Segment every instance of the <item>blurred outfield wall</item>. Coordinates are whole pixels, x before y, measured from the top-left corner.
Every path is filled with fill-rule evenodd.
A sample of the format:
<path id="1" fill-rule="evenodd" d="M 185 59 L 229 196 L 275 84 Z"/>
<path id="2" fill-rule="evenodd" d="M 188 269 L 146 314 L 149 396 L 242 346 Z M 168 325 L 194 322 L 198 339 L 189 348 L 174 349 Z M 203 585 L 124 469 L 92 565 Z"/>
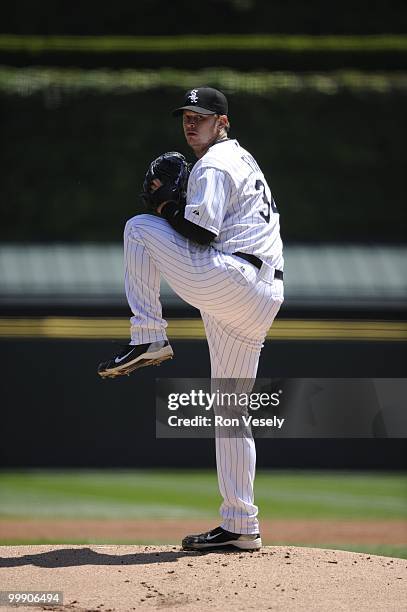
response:
<path id="1" fill-rule="evenodd" d="M 1 191 L 2 213 L 0 240 L 36 242 L 71 241 L 120 241 L 125 220 L 143 209 L 138 196 L 148 163 L 165 150 L 179 150 L 195 161 L 184 141 L 181 124 L 169 115 L 182 99 L 183 88 L 173 86 L 175 74 L 166 88 L 164 78 L 147 81 L 143 92 L 142 75 L 103 72 L 0 69 L 0 101 L 3 111 L 3 143 L 0 160 L 3 170 Z M 404 241 L 407 229 L 405 172 L 405 110 L 407 102 L 407 79 L 384 77 L 383 91 L 373 75 L 358 87 L 357 77 L 348 81 L 337 76 L 303 79 L 288 75 L 268 84 L 259 79 L 250 93 L 247 88 L 250 78 L 237 75 L 230 82 L 223 73 L 211 74 L 215 85 L 224 87 L 230 98 L 231 134 L 255 155 L 270 184 L 281 215 L 282 233 L 285 241 L 330 242 L 400 243 Z M 193 83 L 190 74 L 185 82 Z"/>
<path id="2" fill-rule="evenodd" d="M 2 415 L 2 435 L 0 447 L 0 466 L 4 468 L 25 467 L 157 467 L 166 468 L 211 467 L 215 465 L 215 447 L 213 439 L 156 439 L 155 378 L 208 378 L 210 370 L 207 343 L 203 340 L 171 340 L 176 357 L 159 368 L 143 368 L 132 375 L 104 381 L 95 373 L 99 362 L 110 357 L 116 345 L 109 340 L 47 340 L 14 338 L 1 340 L 0 344 L 3 354 L 7 356 L 3 368 Z M 406 377 L 406 343 L 382 341 L 293 341 L 271 340 L 266 343 L 261 356 L 258 378 L 319 377 Z M 257 439 L 258 468 L 337 469 L 406 469 L 406 439 L 377 437 L 368 439 Z M 384 429 L 380 436 L 387 436 Z"/>
<path id="3" fill-rule="evenodd" d="M 39 7 L 28 0 L 20 0 L 4 8 L 0 30 L 0 104 L 3 120 L 0 164 L 2 168 L 0 241 L 52 242 L 57 241 L 120 241 L 124 221 L 140 209 L 138 195 L 148 163 L 165 150 L 178 149 L 192 157 L 185 145 L 180 124 L 169 116 L 185 90 L 205 83 L 225 90 L 230 100 L 231 134 L 256 156 L 269 182 L 282 215 L 282 231 L 285 241 L 395 243 L 405 242 L 407 223 L 406 213 L 405 148 L 407 81 L 407 12 L 401 0 L 313 2 L 309 5 L 298 0 L 208 0 L 203 7 L 161 0 L 118 0 L 113 11 L 110 3 L 89 0 L 73 11 L 71 2 L 44 0 Z"/>
<path id="4" fill-rule="evenodd" d="M 228 33 L 263 33 L 269 31 L 280 33 L 309 33 L 314 35 L 324 33 L 335 33 L 346 34 L 406 32 L 407 18 L 404 0 L 359 0 L 357 4 L 350 0 L 334 0 L 328 4 L 323 0 L 313 0 L 311 4 L 295 0 L 206 0 L 204 11 L 201 5 L 191 4 L 186 11 L 183 0 L 136 0 L 117 0 L 113 11 L 111 4 L 94 0 L 83 2 L 79 11 L 72 10 L 72 4 L 67 0 L 59 0 L 58 5 L 52 0 L 42 0 L 40 7 L 29 0 L 19 0 L 4 8 L 2 17 L 4 32 L 13 32 L 23 34 L 109 34 L 142 35 L 182 34 L 189 32 L 204 34 L 213 31 Z"/>

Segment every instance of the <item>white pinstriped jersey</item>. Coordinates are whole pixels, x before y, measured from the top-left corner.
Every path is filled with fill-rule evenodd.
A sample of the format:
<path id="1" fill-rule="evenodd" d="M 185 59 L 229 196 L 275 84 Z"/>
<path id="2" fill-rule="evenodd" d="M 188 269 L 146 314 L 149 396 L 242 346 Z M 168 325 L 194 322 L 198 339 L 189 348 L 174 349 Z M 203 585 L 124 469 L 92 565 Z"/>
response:
<path id="1" fill-rule="evenodd" d="M 279 228 L 279 216 L 265 178 L 253 157 L 233 139 L 214 144 L 195 165 L 189 178 L 185 218 L 217 235 L 210 245 L 201 245 L 177 232 L 166 219 L 151 214 L 137 215 L 127 222 L 124 234 L 126 296 L 133 314 L 131 321 L 131 344 L 135 345 L 168 340 L 160 299 L 160 280 L 162 276 L 183 300 L 200 310 L 208 342 L 214 391 L 226 385 L 225 390 L 230 391 L 230 384 L 249 384 L 256 378 L 260 353 L 267 333 L 284 299 L 283 279 L 268 274 L 270 267 L 283 270 L 282 245 Z M 218 483 L 223 500 L 220 510 L 223 529 L 234 533 L 259 534 L 259 529 L 253 487 L 255 474 L 256 454 L 254 439 L 249 435 L 238 436 L 231 432 L 215 437 Z M 267 263 L 259 269 L 251 263 L 232 255 L 237 252 L 245 252 L 256 256 Z"/>
<path id="2" fill-rule="evenodd" d="M 204 156 L 198 160 L 193 168 L 188 181 L 187 202 L 184 215 L 186 219 L 216 234 L 216 238 L 211 244 L 214 248 L 225 253 L 243 252 L 255 255 L 273 267 L 282 270 L 284 265 L 280 232 L 279 215 L 269 187 L 263 173 L 252 155 L 240 146 L 237 140 L 232 139 L 213 144 Z"/>

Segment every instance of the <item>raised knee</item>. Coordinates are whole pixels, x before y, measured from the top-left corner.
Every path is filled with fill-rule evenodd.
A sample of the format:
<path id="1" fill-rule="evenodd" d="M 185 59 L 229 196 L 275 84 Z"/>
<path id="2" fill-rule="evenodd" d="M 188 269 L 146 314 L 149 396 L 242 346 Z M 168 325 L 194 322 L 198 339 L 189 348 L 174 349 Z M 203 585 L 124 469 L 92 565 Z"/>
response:
<path id="1" fill-rule="evenodd" d="M 149 225 L 149 220 L 151 224 L 151 215 L 145 214 L 141 214 L 133 217 L 128 220 L 125 225 L 124 234 L 126 236 L 136 230 L 141 230 L 145 227 Z"/>

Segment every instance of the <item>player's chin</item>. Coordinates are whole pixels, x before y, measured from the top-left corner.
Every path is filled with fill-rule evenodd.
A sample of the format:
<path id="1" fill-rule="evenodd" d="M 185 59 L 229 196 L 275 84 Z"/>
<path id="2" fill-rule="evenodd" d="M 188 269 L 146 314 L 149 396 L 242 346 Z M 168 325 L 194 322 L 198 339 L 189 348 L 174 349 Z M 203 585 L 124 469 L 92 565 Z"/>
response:
<path id="1" fill-rule="evenodd" d="M 188 144 L 194 142 L 192 143 L 196 143 L 196 142 L 198 138 L 198 134 L 191 132 L 186 134 L 186 137 Z"/>

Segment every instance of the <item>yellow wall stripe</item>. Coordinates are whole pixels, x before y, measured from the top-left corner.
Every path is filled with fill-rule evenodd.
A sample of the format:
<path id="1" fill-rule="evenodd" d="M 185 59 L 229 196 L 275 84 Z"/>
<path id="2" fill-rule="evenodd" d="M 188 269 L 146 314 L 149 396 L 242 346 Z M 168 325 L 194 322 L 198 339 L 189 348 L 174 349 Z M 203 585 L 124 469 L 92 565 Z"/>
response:
<path id="1" fill-rule="evenodd" d="M 277 319 L 268 334 L 268 339 L 283 340 L 325 340 L 407 341 L 407 322 L 381 321 L 316 320 Z M 127 318 L 50 317 L 40 318 L 6 318 L 0 318 L 0 338 L 34 338 L 101 339 L 129 339 L 129 322 Z M 172 339 L 205 339 L 204 325 L 200 319 L 170 319 L 168 323 L 168 336 Z"/>

